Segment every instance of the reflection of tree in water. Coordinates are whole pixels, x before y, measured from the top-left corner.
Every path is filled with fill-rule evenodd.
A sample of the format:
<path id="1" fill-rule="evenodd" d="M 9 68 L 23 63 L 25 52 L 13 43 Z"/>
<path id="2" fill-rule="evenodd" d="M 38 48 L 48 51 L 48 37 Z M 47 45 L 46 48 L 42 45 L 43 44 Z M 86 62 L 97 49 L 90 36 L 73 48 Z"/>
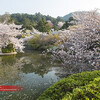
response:
<path id="1" fill-rule="evenodd" d="M 14 65 L 15 62 L 16 64 L 16 55 L 12 55 L 8 56 L 1 56 L 0 59 L 1 59 L 0 63 L 3 65 Z"/>
<path id="2" fill-rule="evenodd" d="M 0 79 L 1 80 L 3 81 L 0 83 L 5 82 L 7 82 L 9 80 L 14 80 L 15 78 L 16 82 L 20 77 L 19 78 L 19 73 L 24 73 L 26 74 L 31 73 L 35 72 L 34 73 L 39 75 L 43 77 L 43 76 L 49 72 L 52 67 L 53 69 L 51 70 L 54 70 L 57 76 L 62 77 L 60 78 L 67 77 L 69 75 L 76 73 L 78 73 L 84 71 L 94 70 L 95 69 L 90 66 L 85 64 L 79 64 L 75 65 L 75 64 L 64 66 L 66 67 L 58 67 L 62 65 L 58 65 L 58 63 L 56 63 L 52 62 L 51 57 L 48 55 L 44 55 L 35 52 L 33 53 L 19 54 L 15 56 L 14 55 L 10 56 L 4 56 L 0 57 Z M 80 67 L 80 65 L 82 66 L 84 67 Z M 99 69 L 98 67 L 97 69 Z"/>
<path id="3" fill-rule="evenodd" d="M 21 75 L 19 75 L 21 72 L 21 65 L 22 67 L 20 60 L 15 57 L 17 56 L 14 55 L 10 55 L 12 56 L 0 56 L 0 84 L 13 83 L 17 83 L 15 82 L 21 79 Z"/>
<path id="4" fill-rule="evenodd" d="M 53 69 L 55 70 L 55 74 L 61 78 L 68 77 L 68 76 L 73 74 L 78 73 L 85 71 L 91 71 L 96 70 L 100 70 L 100 68 L 96 68 L 92 67 L 91 66 L 86 64 L 87 63 L 82 64 L 83 63 L 79 64 L 79 63 L 76 65 L 70 65 L 66 64 L 68 65 L 63 67 Z M 82 67 L 79 66 L 81 65 Z"/>
<path id="5" fill-rule="evenodd" d="M 27 73 L 31 73 L 34 72 L 34 73 L 39 75 L 43 77 L 44 75 L 45 74 L 49 72 L 49 68 L 54 66 L 54 64 L 53 66 L 49 56 L 45 55 L 37 55 L 35 54 L 31 55 L 33 54 L 29 55 L 23 58 L 23 62 L 24 64 L 22 68 L 22 71 L 27 74 Z"/>
<path id="6" fill-rule="evenodd" d="M 0 84 L 9 83 L 10 82 L 14 83 L 18 80 L 20 80 L 19 71 L 17 67 L 15 66 L 17 65 L 13 66 L 7 65 L 3 65 L 3 67 L 0 63 Z"/>
<path id="7" fill-rule="evenodd" d="M 27 53 L 25 54 L 19 54 L 15 56 L 0 56 L 0 84 L 3 85 L 1 84 L 6 84 L 7 82 L 7 86 L 9 83 L 10 85 L 19 84 L 24 86 L 25 85 L 27 89 L 23 91 L 17 92 L 18 93 L 14 92 L 8 92 L 0 93 L 0 98 L 4 98 L 6 100 L 22 100 L 22 98 L 26 100 L 30 99 L 31 100 L 38 97 L 43 91 L 44 90 L 47 88 L 48 84 L 47 83 L 43 83 L 42 84 L 41 80 L 39 81 L 38 78 L 40 79 L 43 79 L 39 76 L 39 77 L 37 76 L 39 75 L 44 76 L 44 74 L 49 72 L 49 68 L 53 66 L 51 65 L 55 65 L 53 64 L 51 64 L 50 56 L 37 54 L 35 53 L 31 53 L 27 54 Z M 27 78 L 28 74 L 31 75 L 33 75 L 33 77 L 31 76 Z M 48 80 L 44 80 L 44 78 L 42 81 L 45 82 L 45 81 L 48 82 Z M 34 74 L 38 74 L 38 75 L 36 75 Z M 31 83 L 35 82 L 34 83 L 34 84 Z M 35 77 L 34 79 L 32 78 Z M 38 84 L 38 80 L 39 82 Z M 33 74 L 30 74 L 31 73 Z"/>
<path id="8" fill-rule="evenodd" d="M 35 72 L 34 73 L 39 75 L 43 77 L 44 75 L 44 74 L 48 73 L 50 68 L 56 66 L 53 62 L 52 64 L 51 57 L 48 55 L 44 55 L 37 53 L 39 54 L 35 53 L 27 53 L 29 54 L 25 53 L 27 54 L 19 54 L 15 56 L 14 55 L 10 56 L 4 56 L 0 57 L 1 60 L 0 61 L 1 66 L 5 68 L 6 69 L 2 69 L 5 70 L 6 74 L 8 75 L 9 72 L 9 76 L 8 80 L 10 77 L 10 75 L 14 76 L 13 74 L 18 74 L 16 73 L 19 72 L 24 73 L 26 74 L 31 73 Z M 16 72 L 14 73 L 13 72 L 13 70 L 16 70 Z M 6 77 L 6 75 L 3 76 Z M 3 71 L 2 72 L 3 74 Z"/>

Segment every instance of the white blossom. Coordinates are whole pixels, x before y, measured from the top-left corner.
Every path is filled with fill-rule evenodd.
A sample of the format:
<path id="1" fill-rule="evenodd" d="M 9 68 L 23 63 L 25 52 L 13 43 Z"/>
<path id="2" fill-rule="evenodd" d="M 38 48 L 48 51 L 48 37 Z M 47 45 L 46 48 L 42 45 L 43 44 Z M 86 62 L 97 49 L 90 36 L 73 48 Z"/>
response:
<path id="1" fill-rule="evenodd" d="M 61 37 L 63 42 L 64 42 L 64 48 L 67 52 L 66 51 L 66 55 L 63 56 L 61 55 L 60 54 L 58 58 L 62 59 L 62 60 L 65 64 L 68 63 L 72 64 L 75 63 L 79 62 L 82 63 L 92 63 L 90 64 L 96 66 L 100 66 L 100 46 L 99 48 L 100 44 L 100 15 L 95 9 L 94 11 L 90 11 L 85 13 L 75 14 L 73 15 L 75 20 L 77 21 L 76 25 L 72 26 L 71 26 L 68 28 L 69 30 L 63 33 Z M 58 56 L 58 51 L 57 54 Z"/>
<path id="2" fill-rule="evenodd" d="M 23 39 L 20 39 L 16 38 L 16 36 L 21 34 L 21 30 L 19 30 L 21 27 L 21 25 L 9 24 L 11 25 L 3 24 L 1 22 L 0 27 L 0 48 L 1 48 L 6 46 L 10 43 L 14 44 L 15 49 L 21 52 L 22 52 L 24 47 L 23 44 Z"/>

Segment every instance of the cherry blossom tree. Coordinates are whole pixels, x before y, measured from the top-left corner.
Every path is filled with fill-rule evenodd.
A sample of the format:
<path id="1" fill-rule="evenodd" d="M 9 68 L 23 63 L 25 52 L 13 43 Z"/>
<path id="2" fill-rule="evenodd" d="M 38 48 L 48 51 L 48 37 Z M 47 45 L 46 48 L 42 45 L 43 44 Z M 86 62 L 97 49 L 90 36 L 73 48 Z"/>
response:
<path id="1" fill-rule="evenodd" d="M 82 64 L 84 63 L 88 63 L 90 65 L 95 67 L 96 68 L 100 66 L 100 12 L 99 14 L 97 10 L 93 10 L 95 11 L 91 11 L 84 13 L 77 14 L 79 13 L 73 14 L 73 16 L 76 21 L 77 22 L 73 22 L 77 25 L 71 26 L 70 26 L 68 31 L 67 31 L 63 34 L 62 35 L 62 41 L 64 42 L 63 47 L 62 49 L 55 52 L 54 51 L 54 56 L 56 56 L 56 58 L 60 59 L 65 65 L 67 64 L 71 64 L 75 65 L 79 63 L 83 66 Z"/>
<path id="2" fill-rule="evenodd" d="M 22 34 L 21 33 L 21 29 L 20 31 L 21 25 L 9 24 L 11 25 L 4 24 L 0 24 L 0 48 L 5 47 L 10 43 L 12 43 L 17 51 L 18 51 L 22 52 L 24 47 L 23 44 L 24 46 L 23 41 L 23 39 L 18 39 L 17 36 L 18 35 Z"/>

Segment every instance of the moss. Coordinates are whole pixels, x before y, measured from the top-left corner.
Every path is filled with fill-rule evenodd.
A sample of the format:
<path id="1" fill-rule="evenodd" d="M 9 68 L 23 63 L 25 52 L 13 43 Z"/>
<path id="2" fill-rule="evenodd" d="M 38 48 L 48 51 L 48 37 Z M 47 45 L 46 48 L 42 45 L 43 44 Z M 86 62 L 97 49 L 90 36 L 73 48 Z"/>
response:
<path id="1" fill-rule="evenodd" d="M 73 89 L 78 88 L 78 87 L 88 85 L 91 80 L 92 82 L 95 78 L 100 77 L 100 71 L 93 71 L 91 72 L 84 72 L 76 74 L 74 74 L 70 76 L 67 78 L 65 78 L 56 83 L 46 90 L 38 99 L 39 100 L 59 100 L 63 98 L 67 93 L 72 93 L 73 91 Z"/>

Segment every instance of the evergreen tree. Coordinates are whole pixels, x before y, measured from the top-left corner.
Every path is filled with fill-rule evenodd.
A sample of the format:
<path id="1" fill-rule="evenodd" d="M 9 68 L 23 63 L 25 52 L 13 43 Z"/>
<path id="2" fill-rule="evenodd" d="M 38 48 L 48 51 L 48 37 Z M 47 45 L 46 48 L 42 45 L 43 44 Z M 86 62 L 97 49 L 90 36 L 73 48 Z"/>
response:
<path id="1" fill-rule="evenodd" d="M 63 25 L 61 29 L 66 29 L 70 26 L 74 25 L 75 24 L 69 22 L 76 20 L 72 18 L 74 17 L 70 17 L 68 21 L 66 21 L 64 25 Z"/>
<path id="2" fill-rule="evenodd" d="M 49 32 L 51 28 L 48 24 L 46 20 L 44 19 L 46 18 L 42 18 L 42 20 L 38 22 L 37 27 L 36 25 L 36 29 L 37 29 L 41 32 Z"/>

